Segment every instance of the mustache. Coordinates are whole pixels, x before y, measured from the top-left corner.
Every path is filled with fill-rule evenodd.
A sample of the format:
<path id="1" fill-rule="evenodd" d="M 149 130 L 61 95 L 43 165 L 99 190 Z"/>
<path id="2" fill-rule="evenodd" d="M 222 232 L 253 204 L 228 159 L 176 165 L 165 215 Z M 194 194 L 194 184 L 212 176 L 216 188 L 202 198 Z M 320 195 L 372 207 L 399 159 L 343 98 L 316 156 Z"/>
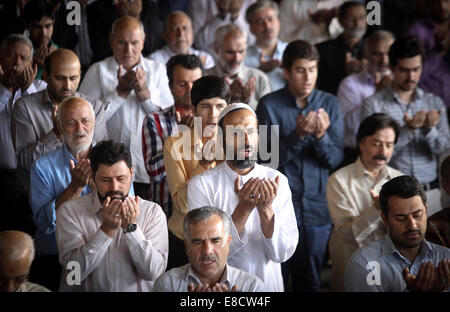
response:
<path id="1" fill-rule="evenodd" d="M 204 255 L 202 256 L 201 256 L 200 260 L 203 261 L 211 261 L 218 262 L 217 256 L 216 258 L 214 255 Z"/>
<path id="2" fill-rule="evenodd" d="M 88 133 L 84 131 L 78 131 L 74 133 L 72 137 L 72 139 L 74 139 L 78 137 L 84 136 L 88 136 Z"/>
<path id="3" fill-rule="evenodd" d="M 410 234 L 419 234 L 419 235 L 421 234 L 419 230 L 409 230 L 405 232 L 404 233 L 405 237 L 406 236 Z"/>
<path id="4" fill-rule="evenodd" d="M 374 156 L 373 159 L 379 160 L 383 160 L 386 161 L 387 159 L 387 157 L 383 155 L 376 155 L 378 156 Z"/>

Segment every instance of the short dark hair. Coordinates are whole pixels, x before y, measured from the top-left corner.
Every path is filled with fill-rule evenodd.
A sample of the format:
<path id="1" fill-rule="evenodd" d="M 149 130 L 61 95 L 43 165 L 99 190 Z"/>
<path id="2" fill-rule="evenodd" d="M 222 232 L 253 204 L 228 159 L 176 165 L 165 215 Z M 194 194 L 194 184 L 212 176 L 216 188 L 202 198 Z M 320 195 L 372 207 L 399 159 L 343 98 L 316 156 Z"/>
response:
<path id="1" fill-rule="evenodd" d="M 43 17 L 47 17 L 53 20 L 55 20 L 54 4 L 49 3 L 45 0 L 31 0 L 24 6 L 24 18 L 26 23 L 28 24 L 36 20 L 40 21 Z"/>
<path id="2" fill-rule="evenodd" d="M 198 68 L 200 68 L 203 73 L 203 64 L 201 60 L 198 56 L 194 55 L 186 54 L 178 54 L 180 55 L 175 55 L 173 56 L 167 61 L 166 66 L 166 70 L 169 82 L 169 86 L 173 86 L 173 74 L 175 67 L 179 65 L 186 69 L 191 70 Z"/>
<path id="3" fill-rule="evenodd" d="M 422 45 L 416 37 L 412 36 L 408 36 L 395 40 L 391 46 L 389 52 L 389 61 L 392 67 L 395 67 L 398 63 L 399 59 L 411 58 L 420 55 L 423 63 L 424 51 Z"/>
<path id="4" fill-rule="evenodd" d="M 406 199 L 419 195 L 424 205 L 426 205 L 426 194 L 424 190 L 422 185 L 415 177 L 406 175 L 402 175 L 394 178 L 385 183 L 382 187 L 379 196 L 379 201 L 381 209 L 384 215 L 388 217 L 389 210 L 388 199 L 393 196 L 397 196 L 401 198 Z"/>
<path id="5" fill-rule="evenodd" d="M 204 76 L 196 80 L 193 85 L 191 91 L 191 100 L 192 104 L 196 109 L 199 102 L 205 99 L 209 99 L 211 98 L 218 97 L 226 101 L 227 105 L 230 100 L 230 89 L 227 83 L 224 78 L 216 76 L 208 75 L 210 76 Z"/>
<path id="6" fill-rule="evenodd" d="M 131 170 L 132 164 L 132 157 L 129 148 L 125 144 L 116 142 L 112 140 L 107 140 L 100 142 L 93 147 L 89 153 L 89 158 L 91 167 L 94 173 L 95 174 L 100 164 L 103 164 L 107 166 L 111 166 L 118 162 L 123 160 Z"/>
<path id="7" fill-rule="evenodd" d="M 374 134 L 379 130 L 387 128 L 392 128 L 395 134 L 395 138 L 394 143 L 396 143 L 400 132 L 400 128 L 398 124 L 394 119 L 387 115 L 383 113 L 374 113 L 363 120 L 360 124 L 357 134 L 357 143 L 361 142 L 365 138 Z M 360 154 L 359 148 L 357 144 L 357 149 Z"/>
<path id="8" fill-rule="evenodd" d="M 362 3 L 358 1 L 346 1 L 339 7 L 338 12 L 337 14 L 339 19 L 345 18 L 348 10 L 354 7 L 359 6 L 363 7 L 366 11 L 366 8 L 363 3 Z"/>
<path id="9" fill-rule="evenodd" d="M 282 61 L 282 65 L 284 69 L 290 71 L 292 67 L 296 60 L 300 59 L 315 60 L 319 61 L 319 54 L 315 46 L 307 41 L 301 40 L 296 40 L 289 43 L 286 48 L 283 54 Z"/>

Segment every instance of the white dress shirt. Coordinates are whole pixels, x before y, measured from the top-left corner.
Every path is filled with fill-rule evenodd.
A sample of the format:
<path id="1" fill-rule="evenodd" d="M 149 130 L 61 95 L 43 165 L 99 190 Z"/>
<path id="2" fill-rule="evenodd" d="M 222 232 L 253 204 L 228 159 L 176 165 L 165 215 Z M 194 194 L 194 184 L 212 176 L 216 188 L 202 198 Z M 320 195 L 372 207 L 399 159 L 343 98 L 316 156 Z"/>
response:
<path id="1" fill-rule="evenodd" d="M 2 151 L 0 154 L 0 169 L 16 169 L 17 165 L 17 160 L 11 136 L 11 118 L 14 105 L 17 100 L 24 96 L 44 90 L 47 86 L 46 82 L 42 80 L 34 80 L 28 88 L 22 93 L 21 89 L 19 89 L 13 94 L 0 83 L 0 150 Z"/>
<path id="2" fill-rule="evenodd" d="M 329 209 L 334 225 L 329 244 L 330 255 L 332 262 L 332 269 L 331 286 L 333 290 L 344 291 L 344 273 L 348 262 L 353 252 L 359 248 L 365 246 L 371 242 L 385 237 L 386 231 L 381 219 L 380 211 L 376 209 L 373 203 L 370 191 L 372 188 L 378 195 L 383 184 L 395 177 L 396 177 L 404 174 L 399 171 L 387 166 L 382 171 L 376 181 L 368 172 L 359 158 L 355 162 L 333 173 L 330 177 L 327 184 L 327 200 Z"/>
<path id="3" fill-rule="evenodd" d="M 274 230 L 271 238 L 265 238 L 261 228 L 259 215 L 256 207 L 249 216 L 244 229 L 240 237 L 233 222 L 231 231 L 232 237 L 228 259 L 228 264 L 257 276 L 264 282 L 267 291 L 284 291 L 281 269 L 281 263 L 287 261 L 293 254 L 296 248 L 299 237 L 294 209 L 292 201 L 292 197 L 287 178 L 277 170 L 268 167 L 255 164 L 254 168 L 246 175 L 241 177 L 242 186 L 252 177 L 267 178 L 275 179 L 278 175 L 280 177 L 278 193 L 272 204 L 272 208 L 274 212 Z M 238 197 L 234 190 L 234 184 L 238 174 L 230 168 L 228 163 L 224 162 L 218 166 L 192 178 L 188 184 L 188 206 L 189 210 L 209 205 L 223 209 L 230 217 L 238 203 Z"/>
<path id="4" fill-rule="evenodd" d="M 187 292 L 189 283 L 193 283 L 195 288 L 196 287 L 203 284 L 193 270 L 191 264 L 189 263 L 179 267 L 177 267 L 165 272 L 155 281 L 154 288 L 154 292 Z M 239 292 L 261 292 L 265 291 L 264 284 L 259 278 L 254 275 L 226 264 L 225 270 L 219 284 L 221 285 L 225 284 L 231 292 L 232 287 L 236 285 Z"/>
<path id="5" fill-rule="evenodd" d="M 133 165 L 135 172 L 134 182 L 149 183 L 149 177 L 146 171 L 142 151 L 142 126 L 144 118 L 147 114 L 167 108 L 173 105 L 174 101 L 168 85 L 168 80 L 165 67 L 163 64 L 145 58 L 141 55 L 140 61 L 136 68 L 141 65 L 145 73 L 145 77 L 148 89 L 150 90 L 150 98 L 141 102 L 137 98 L 133 89 L 126 99 L 119 96 L 116 89 L 118 83 L 117 74 L 119 65 L 113 56 L 93 64 L 89 69 L 80 87 L 80 92 L 109 103 L 106 109 L 106 114 L 108 137 L 118 142 L 123 143 L 128 146 L 131 152 Z"/>
<path id="6" fill-rule="evenodd" d="M 255 90 L 251 95 L 248 103 L 255 111 L 258 104 L 260 98 L 269 93 L 272 92 L 271 84 L 267 75 L 259 69 L 241 65 L 236 76 L 238 78 L 240 78 L 243 84 L 246 84 L 248 80 L 252 77 L 256 78 L 254 85 L 255 85 Z M 217 62 L 214 67 L 205 71 L 205 75 L 215 75 L 221 77 L 225 77 L 226 75 L 220 67 Z M 231 80 L 234 81 L 235 78 Z"/>
<path id="7" fill-rule="evenodd" d="M 160 206 L 152 202 L 140 199 L 139 214 L 136 221 L 137 227 L 136 231 L 125 234 L 121 227 L 115 233 L 114 239 L 110 237 L 101 230 L 102 220 L 100 211 L 101 207 L 97 191 L 78 199 L 66 202 L 57 210 L 56 225 L 56 236 L 60 262 L 65 269 L 72 260 L 78 262 L 81 270 L 81 286 L 69 286 L 63 273 L 60 286 L 60 291 L 94 291 L 123 292 L 152 291 L 154 281 L 166 270 L 168 252 L 168 236 L 166 218 Z"/>
<path id="8" fill-rule="evenodd" d="M 176 54 L 166 45 L 165 47 L 154 52 L 147 57 L 150 59 L 159 62 L 165 65 L 170 58 Z M 188 53 L 186 54 L 192 54 L 201 57 L 205 57 L 205 60 L 204 69 L 208 69 L 214 66 L 215 64 L 213 57 L 208 53 L 204 51 L 194 49 L 193 47 L 190 47 Z"/>

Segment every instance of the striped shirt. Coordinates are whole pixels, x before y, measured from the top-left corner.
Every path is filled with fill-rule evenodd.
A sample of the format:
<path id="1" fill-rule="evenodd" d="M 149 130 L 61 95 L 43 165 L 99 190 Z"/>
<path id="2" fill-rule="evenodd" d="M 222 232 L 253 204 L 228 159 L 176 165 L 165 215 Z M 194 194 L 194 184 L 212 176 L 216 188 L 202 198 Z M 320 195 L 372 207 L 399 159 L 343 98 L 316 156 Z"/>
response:
<path id="1" fill-rule="evenodd" d="M 401 128 L 394 152 L 389 165 L 394 168 L 408 175 L 413 175 L 422 183 L 428 183 L 438 179 L 438 157 L 449 145 L 449 129 L 446 108 L 441 98 L 431 93 L 426 92 L 417 87 L 412 101 L 408 104 L 402 103 L 392 87 L 389 87 L 376 93 L 372 96 L 364 100 L 361 110 L 361 120 L 374 113 L 384 113 L 395 119 Z M 409 117 L 413 117 L 416 113 L 422 110 L 428 111 L 431 109 L 441 111 L 439 123 L 428 130 L 420 129 L 410 130 L 404 121 L 404 116 L 406 112 Z"/>
<path id="2" fill-rule="evenodd" d="M 172 207 L 172 201 L 169 192 L 169 188 L 167 184 L 163 155 L 163 148 L 165 139 L 173 134 L 177 134 L 178 130 L 176 120 L 175 105 L 160 112 L 151 113 L 146 116 L 143 123 L 142 132 L 142 148 L 146 170 L 150 178 L 149 200 L 158 203 L 163 209 L 167 216 L 171 215 Z"/>

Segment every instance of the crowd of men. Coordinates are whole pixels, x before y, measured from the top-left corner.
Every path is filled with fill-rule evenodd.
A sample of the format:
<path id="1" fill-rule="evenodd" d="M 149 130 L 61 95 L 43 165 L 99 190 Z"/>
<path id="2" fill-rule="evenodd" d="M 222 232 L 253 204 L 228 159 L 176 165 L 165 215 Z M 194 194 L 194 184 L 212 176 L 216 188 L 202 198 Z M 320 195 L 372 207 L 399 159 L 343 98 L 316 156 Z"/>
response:
<path id="1" fill-rule="evenodd" d="M 450 291 L 450 136 L 448 116 L 450 98 L 447 84 L 450 80 L 450 0 L 408 1 L 419 17 L 408 22 L 384 19 L 380 25 L 368 27 L 366 1 L 325 0 L 321 1 L 217 0 L 152 1 L 148 0 L 78 0 L 82 23 L 70 26 L 68 1 L 44 0 L 19 0 L 0 5 L 0 188 L 3 200 L 0 224 L 0 291 L 209 292 L 401 291 Z M 74 263 L 80 280 L 71 281 L 69 266 Z M 331 267 L 329 282 L 321 274 Z M 381 1 L 382 6 L 391 8 L 391 1 Z"/>

